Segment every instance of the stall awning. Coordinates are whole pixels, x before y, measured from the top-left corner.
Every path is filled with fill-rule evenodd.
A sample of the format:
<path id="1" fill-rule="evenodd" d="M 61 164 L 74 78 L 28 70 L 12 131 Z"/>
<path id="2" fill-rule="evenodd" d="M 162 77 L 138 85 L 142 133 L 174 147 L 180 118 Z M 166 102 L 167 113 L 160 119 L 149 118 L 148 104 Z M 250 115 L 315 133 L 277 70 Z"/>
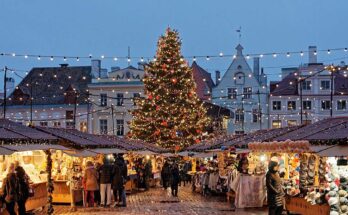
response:
<path id="1" fill-rule="evenodd" d="M 113 148 L 101 148 L 97 149 L 94 149 L 88 150 L 94 152 L 98 154 L 113 154 L 126 153 L 126 151 L 121 149 Z"/>
<path id="2" fill-rule="evenodd" d="M 1 147 L 0 148 L 0 155 L 10 155 L 14 153 L 16 151 L 11 150 Z"/>
<path id="3" fill-rule="evenodd" d="M 43 150 L 47 150 L 51 149 L 56 150 L 69 150 L 69 149 L 65 147 L 60 145 L 42 144 L 24 144 L 20 145 L 2 145 L 1 147 L 5 148 L 6 149 L 19 152 L 26 151 Z"/>
<path id="4" fill-rule="evenodd" d="M 176 157 L 176 155 L 172 153 L 165 153 L 161 154 L 163 157 Z"/>
<path id="5" fill-rule="evenodd" d="M 205 158 L 212 157 L 218 153 L 215 152 L 211 152 L 207 153 L 200 153 L 193 156 L 195 158 Z"/>
<path id="6" fill-rule="evenodd" d="M 197 154 L 197 152 L 185 151 L 178 153 L 179 156 L 188 157 L 188 156 L 192 156 L 196 154 Z"/>
<path id="7" fill-rule="evenodd" d="M 75 150 L 69 150 L 71 151 L 67 150 L 69 151 L 64 151 L 64 153 L 70 156 L 75 157 L 94 157 L 98 154 L 97 153 L 87 150 L 79 150 L 81 151 Z"/>
<path id="8" fill-rule="evenodd" d="M 144 155 L 154 155 L 158 154 L 151 151 L 146 150 L 144 151 L 136 151 L 132 152 L 135 154 L 142 155 L 146 156 Z"/>

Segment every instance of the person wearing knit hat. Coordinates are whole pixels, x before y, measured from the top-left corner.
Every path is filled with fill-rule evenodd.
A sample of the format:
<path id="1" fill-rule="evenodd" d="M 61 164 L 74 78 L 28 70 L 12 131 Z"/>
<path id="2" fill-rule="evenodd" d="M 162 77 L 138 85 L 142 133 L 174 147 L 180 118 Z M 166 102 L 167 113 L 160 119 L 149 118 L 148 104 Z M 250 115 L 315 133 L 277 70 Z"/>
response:
<path id="1" fill-rule="evenodd" d="M 283 189 L 282 191 L 281 179 L 278 172 L 279 170 L 279 166 L 277 162 L 271 160 L 268 167 L 268 171 L 266 175 L 266 180 L 267 192 L 269 211 L 269 215 L 281 215 L 283 210 L 284 194 Z"/>

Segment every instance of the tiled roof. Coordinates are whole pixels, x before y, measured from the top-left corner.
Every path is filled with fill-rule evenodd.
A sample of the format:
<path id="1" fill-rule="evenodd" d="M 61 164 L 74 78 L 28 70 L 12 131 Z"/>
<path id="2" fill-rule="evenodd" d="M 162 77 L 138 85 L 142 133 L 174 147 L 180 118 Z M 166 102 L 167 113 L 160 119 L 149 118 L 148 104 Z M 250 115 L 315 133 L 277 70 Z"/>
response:
<path id="1" fill-rule="evenodd" d="M 7 105 L 19 105 L 17 104 L 30 105 L 30 93 L 32 90 L 33 104 L 62 104 L 66 103 L 64 94 L 69 87 L 75 88 L 79 93 L 80 95 L 78 98 L 78 104 L 88 103 L 86 101 L 87 97 L 88 99 L 87 90 L 88 84 L 91 83 L 92 75 L 90 66 L 77 66 L 75 67 L 64 66 L 60 67 L 53 67 L 33 68 L 25 78 L 21 82 L 16 88 L 14 92 L 10 96 L 8 100 Z M 24 95 L 21 102 L 15 97 L 19 95 Z M 31 83 L 33 84 L 31 89 Z"/>
<path id="2" fill-rule="evenodd" d="M 212 89 L 215 85 L 211 77 L 211 74 L 198 65 L 196 62 L 193 62 L 191 68 L 192 66 L 193 73 L 193 77 L 196 84 L 197 90 L 196 89 L 197 94 L 200 99 L 204 100 L 208 99 L 207 92 L 209 90 L 211 94 L 211 91 Z"/>

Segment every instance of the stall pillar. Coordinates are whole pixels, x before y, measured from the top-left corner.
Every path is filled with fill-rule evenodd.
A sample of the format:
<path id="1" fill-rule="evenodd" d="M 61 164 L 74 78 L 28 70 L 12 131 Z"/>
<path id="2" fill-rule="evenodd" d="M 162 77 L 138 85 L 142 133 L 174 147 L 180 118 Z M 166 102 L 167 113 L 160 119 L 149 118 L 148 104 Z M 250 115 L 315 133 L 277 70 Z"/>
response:
<path id="1" fill-rule="evenodd" d="M 52 163 L 51 152 L 50 150 L 46 150 L 45 152 L 46 154 L 46 158 L 47 166 L 46 164 L 47 180 L 47 191 L 48 195 L 47 200 L 47 214 L 49 215 L 53 214 L 54 210 L 52 202 L 53 202 L 53 198 L 52 196 L 54 188 L 54 186 L 52 178 Z"/>

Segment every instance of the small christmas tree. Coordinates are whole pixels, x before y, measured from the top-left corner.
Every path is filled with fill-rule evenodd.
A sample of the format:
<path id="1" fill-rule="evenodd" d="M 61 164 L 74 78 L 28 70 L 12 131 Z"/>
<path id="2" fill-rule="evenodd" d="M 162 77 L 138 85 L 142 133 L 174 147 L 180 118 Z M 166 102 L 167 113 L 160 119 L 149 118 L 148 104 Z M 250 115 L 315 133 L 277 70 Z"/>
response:
<path id="1" fill-rule="evenodd" d="M 177 31 L 168 28 L 164 36 L 161 36 L 158 42 L 158 47 L 155 60 L 149 63 L 145 68 L 144 84 L 145 86 L 145 98 L 137 99 L 137 104 L 138 108 L 132 111 L 133 118 L 130 124 L 130 131 L 129 136 L 134 139 L 140 139 L 148 142 L 155 143 L 162 147 L 176 149 L 188 146 L 200 142 L 206 128 L 209 124 L 210 120 L 206 115 L 206 110 L 196 94 L 196 87 L 193 78 L 192 71 L 181 54 L 181 42 Z"/>

